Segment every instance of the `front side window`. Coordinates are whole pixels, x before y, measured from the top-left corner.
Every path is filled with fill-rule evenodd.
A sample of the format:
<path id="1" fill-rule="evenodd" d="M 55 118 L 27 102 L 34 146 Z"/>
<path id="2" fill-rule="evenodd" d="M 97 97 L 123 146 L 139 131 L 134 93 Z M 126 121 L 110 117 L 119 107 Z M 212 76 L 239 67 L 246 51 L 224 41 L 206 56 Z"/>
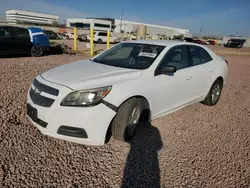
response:
<path id="1" fill-rule="evenodd" d="M 165 47 L 165 46 L 147 44 L 131 43 L 121 43 L 106 51 L 95 58 L 92 60 L 95 62 L 107 65 L 125 68 L 138 69 L 145 69 L 149 67 L 155 60 Z"/>
<path id="2" fill-rule="evenodd" d="M 212 58 L 208 53 L 207 51 L 202 48 L 198 46 L 196 46 L 190 45 L 189 47 L 190 49 L 192 62 L 192 66 L 200 65 L 208 62 L 212 60 Z"/>
<path id="3" fill-rule="evenodd" d="M 179 70 L 183 68 L 186 68 L 188 65 L 187 51 L 185 46 L 177 46 L 169 50 L 162 60 L 159 68 L 161 69 L 162 68 L 166 66 L 172 66 L 176 67 L 177 70 Z"/>

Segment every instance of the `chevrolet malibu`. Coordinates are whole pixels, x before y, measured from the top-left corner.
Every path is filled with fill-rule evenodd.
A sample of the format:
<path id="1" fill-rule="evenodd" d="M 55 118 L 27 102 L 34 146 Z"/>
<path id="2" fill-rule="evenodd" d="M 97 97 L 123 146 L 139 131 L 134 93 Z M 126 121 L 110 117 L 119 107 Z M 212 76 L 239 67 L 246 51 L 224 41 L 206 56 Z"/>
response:
<path id="1" fill-rule="evenodd" d="M 228 71 L 228 62 L 221 57 L 217 55 L 207 47 L 192 43 L 172 41 L 137 40 L 139 41 L 128 41 L 120 43 L 105 51 L 93 58 L 72 63 L 60 66 L 38 75 L 33 81 L 28 91 L 27 104 L 27 114 L 30 120 L 43 134 L 60 139 L 82 144 L 91 145 L 103 145 L 109 140 L 110 136 L 121 141 L 128 142 L 134 137 L 139 125 L 148 125 L 151 120 L 168 114 L 192 104 L 201 102 L 206 105 L 213 106 L 218 103 L 222 90 L 226 83 Z"/>

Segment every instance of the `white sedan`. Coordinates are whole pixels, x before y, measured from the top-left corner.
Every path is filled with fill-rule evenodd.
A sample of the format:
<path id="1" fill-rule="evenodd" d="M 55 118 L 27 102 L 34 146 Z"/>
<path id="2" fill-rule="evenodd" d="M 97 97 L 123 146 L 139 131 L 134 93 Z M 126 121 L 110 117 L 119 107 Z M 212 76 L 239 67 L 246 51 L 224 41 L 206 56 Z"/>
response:
<path id="1" fill-rule="evenodd" d="M 80 61 L 65 65 L 52 69 L 37 76 L 33 81 L 28 92 L 27 105 L 27 114 L 32 123 L 44 134 L 53 137 L 77 143 L 89 145 L 103 145 L 111 135 L 118 140 L 128 142 L 133 138 L 136 132 L 139 124 L 147 124 L 154 119 L 163 116 L 180 109 L 188 105 L 201 102 L 207 105 L 212 106 L 216 104 L 220 97 L 223 86 L 226 84 L 228 71 L 228 62 L 208 49 L 207 47 L 196 44 L 176 41 L 139 40 L 137 41 L 127 41 L 116 45 L 100 54 L 94 58 Z"/>

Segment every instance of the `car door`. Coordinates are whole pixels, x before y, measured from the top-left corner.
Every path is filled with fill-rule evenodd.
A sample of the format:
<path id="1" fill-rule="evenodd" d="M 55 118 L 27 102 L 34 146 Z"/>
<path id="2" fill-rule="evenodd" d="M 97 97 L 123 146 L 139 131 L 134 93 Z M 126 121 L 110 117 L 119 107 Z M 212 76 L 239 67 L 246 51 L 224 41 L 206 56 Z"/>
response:
<path id="1" fill-rule="evenodd" d="M 12 36 L 12 45 L 14 45 L 13 47 L 16 52 L 29 52 L 32 46 L 32 44 L 29 33 L 28 29 L 24 28 L 14 27 L 10 27 L 10 31 Z"/>
<path id="2" fill-rule="evenodd" d="M 154 116 L 158 116 L 162 114 L 166 113 L 184 105 L 190 101 L 190 97 L 188 93 L 190 88 L 189 82 L 192 82 L 192 77 L 188 67 L 189 63 L 187 48 L 185 45 L 180 45 L 172 48 L 168 50 L 168 51 L 159 64 L 156 70 L 156 73 L 154 79 L 154 102 L 153 111 L 155 112 Z M 165 66 L 175 66 L 177 70 L 174 74 L 157 74 L 157 69 L 160 69 Z"/>
<path id="3" fill-rule="evenodd" d="M 212 75 L 215 69 L 215 65 L 213 60 L 212 58 L 206 50 L 201 47 L 194 45 L 188 45 L 189 63 L 190 61 L 189 67 L 189 71 L 193 81 L 191 82 L 190 83 L 190 89 L 189 93 L 191 98 L 191 100 L 197 100 L 197 99 L 205 97 L 207 95 L 208 89 L 206 88 L 210 88 L 209 84 L 211 84 L 211 81 Z"/>
<path id="4" fill-rule="evenodd" d="M 2 26 L 0 28 L 0 54 L 6 54 L 11 52 L 12 50 L 11 39 L 12 39 L 11 36 L 9 28 L 10 27 Z"/>

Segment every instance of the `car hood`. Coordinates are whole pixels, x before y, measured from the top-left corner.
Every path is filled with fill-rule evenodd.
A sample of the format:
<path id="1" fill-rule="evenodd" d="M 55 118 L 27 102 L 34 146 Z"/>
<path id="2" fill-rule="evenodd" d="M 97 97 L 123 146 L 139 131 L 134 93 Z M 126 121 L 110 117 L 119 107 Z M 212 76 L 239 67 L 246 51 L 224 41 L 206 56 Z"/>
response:
<path id="1" fill-rule="evenodd" d="M 43 73 L 41 75 L 45 80 L 62 85 L 69 87 L 76 90 L 79 89 L 87 89 L 104 86 L 111 85 L 139 78 L 141 75 L 142 70 L 136 70 L 123 68 L 96 63 L 89 60 L 78 61 L 73 63 L 60 66 Z"/>

